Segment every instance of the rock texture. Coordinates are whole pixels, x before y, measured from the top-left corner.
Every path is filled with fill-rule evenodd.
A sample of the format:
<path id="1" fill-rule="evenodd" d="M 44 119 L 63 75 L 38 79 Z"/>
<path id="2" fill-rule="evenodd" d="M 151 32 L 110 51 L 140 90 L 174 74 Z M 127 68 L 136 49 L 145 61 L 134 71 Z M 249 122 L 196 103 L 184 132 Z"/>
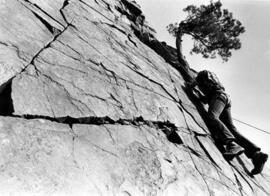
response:
<path id="1" fill-rule="evenodd" d="M 200 113 L 183 88 L 184 78 L 176 68 L 182 67 L 177 62 L 174 49 L 155 39 L 153 29 L 142 22 L 143 18 L 140 8 L 136 3 L 125 0 L 0 0 L 0 106 L 0 195 L 121 195 L 125 196 L 154 195 L 206 195 L 217 196 L 226 195 L 259 196 L 270 195 L 270 171 L 266 168 L 262 174 L 253 177 L 248 174 L 253 166 L 244 155 L 230 162 L 226 161 L 216 146 Z"/>

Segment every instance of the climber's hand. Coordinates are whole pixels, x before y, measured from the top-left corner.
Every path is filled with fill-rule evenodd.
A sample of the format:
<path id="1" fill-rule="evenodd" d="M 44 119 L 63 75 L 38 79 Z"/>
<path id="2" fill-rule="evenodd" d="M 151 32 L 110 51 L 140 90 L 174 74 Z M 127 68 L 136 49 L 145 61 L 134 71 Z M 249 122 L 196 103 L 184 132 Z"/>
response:
<path id="1" fill-rule="evenodd" d="M 191 90 L 195 87 L 194 82 L 185 82 L 185 87 L 189 90 Z"/>

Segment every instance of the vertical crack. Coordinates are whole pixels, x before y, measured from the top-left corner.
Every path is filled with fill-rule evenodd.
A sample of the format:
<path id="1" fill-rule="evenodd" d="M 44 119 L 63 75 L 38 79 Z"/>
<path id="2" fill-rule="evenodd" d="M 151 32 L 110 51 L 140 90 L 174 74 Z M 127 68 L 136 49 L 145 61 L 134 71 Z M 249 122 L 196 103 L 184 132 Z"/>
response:
<path id="1" fill-rule="evenodd" d="M 188 150 L 188 153 L 190 157 L 195 168 L 203 180 L 207 188 L 208 192 L 210 196 L 213 196 L 212 192 L 205 178 L 204 179 L 204 174 L 199 170 L 192 156 Z"/>
<path id="2" fill-rule="evenodd" d="M 63 9 L 68 5 L 69 5 L 70 1 L 69 3 L 69 0 L 65 0 L 63 3 L 63 4 L 60 10 L 60 13 L 64 20 L 67 24 L 70 24 L 67 19 L 64 13 Z"/>
<path id="3" fill-rule="evenodd" d="M 132 100 L 134 106 L 137 112 L 138 110 L 139 112 L 139 107 L 138 109 L 134 95 L 134 91 L 131 89 L 130 88 Z"/>
<path id="4" fill-rule="evenodd" d="M 45 84 L 43 81 L 43 93 L 45 96 L 49 105 L 49 108 L 54 118 L 55 118 L 55 114 L 52 106 L 50 102 L 49 96 L 48 95 L 45 91 Z"/>
<path id="5" fill-rule="evenodd" d="M 78 136 L 76 135 L 72 127 L 72 125 L 70 125 L 70 132 L 72 136 L 72 148 L 71 152 L 72 160 L 75 166 L 80 169 L 79 165 L 76 159 L 75 152 L 75 141 Z"/>
<path id="6" fill-rule="evenodd" d="M 103 126 L 107 132 L 111 139 L 114 145 L 115 143 L 116 145 L 116 142 L 112 135 L 111 131 L 110 130 L 107 126 L 103 125 Z"/>
<path id="7" fill-rule="evenodd" d="M 202 143 L 198 137 L 198 136 L 195 135 L 195 138 L 198 143 L 203 150 L 206 155 L 209 159 L 214 165 L 216 167 L 220 169 L 221 170 L 222 170 L 212 157 Z"/>
<path id="8" fill-rule="evenodd" d="M 210 196 L 212 196 L 212 192 L 209 187 L 209 186 L 200 170 L 198 168 L 190 152 L 188 151 L 187 151 L 192 161 L 195 168 L 198 172 L 202 178 L 206 186 Z M 179 108 L 181 111 L 183 115 L 187 128 L 187 129 L 190 133 L 191 135 L 192 133 L 192 131 L 191 131 L 187 122 L 187 120 L 182 108 L 179 107 Z"/>
<path id="9" fill-rule="evenodd" d="M 122 110 L 124 109 L 123 105 L 122 104 L 114 95 L 110 93 L 110 96 L 112 99 L 113 100 L 116 102 L 118 107 Z"/>
<path id="10" fill-rule="evenodd" d="M 243 191 L 243 187 L 241 183 L 235 173 L 234 172 L 234 176 L 237 183 L 239 192 L 240 192 L 241 196 L 244 196 L 242 192 Z"/>
<path id="11" fill-rule="evenodd" d="M 252 191 L 253 193 L 254 191 L 254 190 L 251 184 L 250 183 L 245 177 L 235 166 L 230 163 L 232 171 L 234 174 L 235 175 L 236 175 L 233 169 L 235 169 L 235 170 L 243 179 L 248 185 L 249 187 Z"/>
<path id="12" fill-rule="evenodd" d="M 117 78 L 117 74 L 113 71 L 109 69 L 101 62 L 100 64 L 101 66 L 105 71 L 105 74 L 107 72 L 111 73 L 111 74 L 114 79 L 116 84 L 118 85 L 119 84 Z"/>

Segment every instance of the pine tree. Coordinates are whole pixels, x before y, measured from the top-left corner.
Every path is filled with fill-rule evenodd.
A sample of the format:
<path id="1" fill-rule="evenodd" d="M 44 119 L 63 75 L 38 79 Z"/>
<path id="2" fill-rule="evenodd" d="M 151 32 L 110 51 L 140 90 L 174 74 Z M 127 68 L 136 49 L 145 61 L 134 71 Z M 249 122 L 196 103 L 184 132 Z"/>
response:
<path id="1" fill-rule="evenodd" d="M 178 54 L 178 59 L 181 64 L 185 67 L 189 67 L 187 62 L 184 57 L 182 53 L 182 36 L 185 34 L 191 36 L 194 42 L 193 47 L 191 50 L 191 55 L 192 53 L 201 54 L 205 58 L 214 58 L 217 56 L 221 57 L 223 61 L 227 61 L 231 57 L 232 53 L 231 50 L 237 50 L 241 48 L 241 43 L 239 38 L 238 38 L 240 34 L 245 32 L 245 28 L 244 28 L 239 20 L 233 18 L 233 14 L 226 9 L 222 9 L 222 4 L 220 1 L 214 2 L 211 1 L 209 5 L 203 5 L 199 6 L 191 5 L 188 6 L 183 10 L 188 13 L 188 14 L 185 20 L 178 23 L 168 25 L 167 29 L 172 35 L 176 37 L 176 46 Z"/>

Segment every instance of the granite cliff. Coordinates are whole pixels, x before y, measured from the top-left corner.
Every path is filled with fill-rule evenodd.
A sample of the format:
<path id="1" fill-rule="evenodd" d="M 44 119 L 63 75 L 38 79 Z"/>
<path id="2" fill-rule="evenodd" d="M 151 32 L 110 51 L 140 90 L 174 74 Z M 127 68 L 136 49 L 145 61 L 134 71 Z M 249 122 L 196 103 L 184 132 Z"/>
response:
<path id="1" fill-rule="evenodd" d="M 175 49 L 156 39 L 154 30 L 146 24 L 139 6 L 134 2 L 125 0 L 0 0 L 0 140 L 0 195 L 119 195 L 128 196 L 151 195 L 205 195 L 218 196 L 225 195 L 256 196 L 270 195 L 270 171 L 266 168 L 261 175 L 250 176 L 249 171 L 254 167 L 244 154 L 230 162 L 225 160 L 216 145 L 204 120 L 203 108 L 198 107 L 198 102 L 185 92 L 184 83 L 186 77 L 181 66 L 177 61 Z"/>

